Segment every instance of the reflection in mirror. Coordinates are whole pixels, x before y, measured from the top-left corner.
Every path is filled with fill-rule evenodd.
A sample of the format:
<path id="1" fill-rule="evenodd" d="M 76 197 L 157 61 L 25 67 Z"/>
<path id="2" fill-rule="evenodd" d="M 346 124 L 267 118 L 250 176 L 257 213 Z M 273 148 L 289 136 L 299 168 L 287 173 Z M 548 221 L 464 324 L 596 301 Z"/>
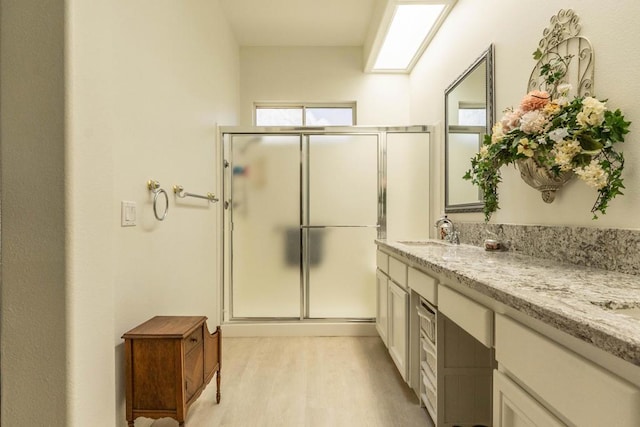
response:
<path id="1" fill-rule="evenodd" d="M 494 110 L 493 87 L 493 46 L 491 45 L 480 57 L 445 90 L 445 212 L 471 212 L 482 211 L 483 203 L 479 189 L 463 178 L 464 174 L 471 167 L 471 158 L 479 151 L 484 135 L 489 134 L 493 123 Z"/>

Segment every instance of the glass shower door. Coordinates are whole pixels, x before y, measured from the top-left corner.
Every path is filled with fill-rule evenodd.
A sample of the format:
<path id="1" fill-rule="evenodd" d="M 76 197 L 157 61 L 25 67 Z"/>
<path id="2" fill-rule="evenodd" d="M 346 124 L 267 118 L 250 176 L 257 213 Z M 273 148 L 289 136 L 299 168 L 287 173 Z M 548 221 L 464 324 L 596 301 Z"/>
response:
<path id="1" fill-rule="evenodd" d="M 301 139 L 299 135 L 232 135 L 230 144 L 231 160 L 231 228 L 231 317 L 236 319 L 249 318 L 301 318 L 301 261 L 300 252 L 301 242 L 300 219 L 300 163 Z"/>
<path id="2" fill-rule="evenodd" d="M 310 135 L 305 139 L 307 155 L 306 180 L 302 186 L 307 189 L 304 200 L 306 209 L 302 228 L 305 247 L 304 257 L 307 261 L 306 282 L 306 318 L 374 318 L 376 310 L 375 249 L 374 241 L 377 236 L 378 196 L 378 134 L 343 135 Z"/>

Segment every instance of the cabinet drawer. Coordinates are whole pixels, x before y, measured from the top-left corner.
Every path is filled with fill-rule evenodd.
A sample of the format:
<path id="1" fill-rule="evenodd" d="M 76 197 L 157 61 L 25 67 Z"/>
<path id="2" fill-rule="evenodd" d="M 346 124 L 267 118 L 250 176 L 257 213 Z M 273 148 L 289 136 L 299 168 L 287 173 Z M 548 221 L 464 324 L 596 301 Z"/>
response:
<path id="1" fill-rule="evenodd" d="M 377 250 L 376 256 L 377 264 L 377 268 L 384 272 L 384 273 L 388 274 L 389 270 L 389 255 L 379 250 Z"/>
<path id="2" fill-rule="evenodd" d="M 496 315 L 496 360 L 552 408 L 576 425 L 583 426 L 640 426 L 640 389 L 600 367 L 532 330 L 502 315 Z"/>
<path id="3" fill-rule="evenodd" d="M 407 265 L 401 261 L 393 257 L 389 257 L 389 275 L 394 282 L 400 286 L 405 289 L 407 288 Z"/>
<path id="4" fill-rule="evenodd" d="M 450 319 L 487 347 L 493 347 L 493 311 L 483 306 L 453 290 L 443 285 L 439 285 L 438 290 L 438 309 Z"/>
<path id="5" fill-rule="evenodd" d="M 185 346 L 185 354 L 189 352 L 191 349 L 199 345 L 203 341 L 202 328 L 203 327 L 198 327 L 197 329 L 186 338 L 184 346 Z"/>
<path id="6" fill-rule="evenodd" d="M 411 267 L 408 267 L 408 287 L 415 291 L 432 304 L 437 306 L 437 280 L 434 278 Z"/>
<path id="7" fill-rule="evenodd" d="M 430 309 L 424 301 L 421 301 L 419 305 L 415 308 L 419 319 L 421 333 L 425 335 L 432 343 L 436 344 L 436 313 Z"/>

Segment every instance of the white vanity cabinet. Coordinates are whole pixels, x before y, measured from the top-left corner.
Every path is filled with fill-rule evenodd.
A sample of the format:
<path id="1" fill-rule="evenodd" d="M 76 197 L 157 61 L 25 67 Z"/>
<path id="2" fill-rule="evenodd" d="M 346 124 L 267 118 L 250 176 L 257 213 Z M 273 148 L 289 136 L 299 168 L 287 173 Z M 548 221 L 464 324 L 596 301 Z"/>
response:
<path id="1" fill-rule="evenodd" d="M 377 249 L 376 258 L 377 269 L 376 272 L 376 329 L 384 344 L 388 347 L 388 343 L 387 339 L 389 326 L 388 323 L 388 304 L 389 280 L 388 276 L 389 266 L 389 255 Z"/>
<path id="2" fill-rule="evenodd" d="M 442 286 L 436 275 L 427 274 L 408 259 L 400 258 L 378 251 L 377 259 L 378 315 L 376 323 L 380 336 L 386 343 L 391 357 L 404 380 L 413 388 L 435 425 L 442 427 L 465 426 L 491 426 L 491 381 L 494 359 L 491 347 L 493 330 L 493 312 Z M 477 327 L 471 335 L 455 322 L 439 313 L 438 305 L 442 303 L 450 307 L 449 312 L 455 316 L 458 312 L 462 314 L 461 321 L 466 327 Z M 386 319 L 384 311 L 385 305 L 387 309 Z M 385 299 L 384 288 L 388 291 Z M 458 311 L 459 304 L 462 311 Z"/>
<path id="3" fill-rule="evenodd" d="M 408 344 L 409 310 L 409 298 L 407 290 L 407 265 L 383 252 L 377 250 L 377 272 L 376 276 L 377 296 L 377 305 L 376 328 L 382 340 L 388 348 L 390 355 L 403 379 L 408 382 Z"/>
<path id="4" fill-rule="evenodd" d="M 535 399 L 504 374 L 495 369 L 493 380 L 494 393 L 493 398 L 493 419 L 496 427 L 514 427 L 518 426 L 537 427 L 559 427 L 566 426 L 559 419 L 554 416 L 547 410 Z"/>
<path id="5" fill-rule="evenodd" d="M 636 386 L 511 318 L 496 313 L 495 347 L 498 369 L 494 373 L 494 425 L 500 427 L 529 426 L 601 426 L 634 427 L 640 426 L 640 390 Z"/>
<path id="6" fill-rule="evenodd" d="M 402 377 L 406 381 L 408 381 L 408 294 L 406 290 L 402 288 L 392 281 L 389 281 L 389 291 L 388 295 L 389 317 L 388 315 L 389 324 L 387 342 L 390 355 Z"/>
<path id="7" fill-rule="evenodd" d="M 420 251 L 401 243 L 382 242 L 378 267 L 386 269 L 379 279 L 380 292 L 386 287 L 387 298 L 379 292 L 380 306 L 387 304 L 387 342 L 394 361 L 438 427 L 471 426 L 524 427 L 593 426 L 640 427 L 640 366 L 617 356 L 637 348 L 634 326 L 623 317 L 614 319 L 580 309 L 583 300 L 575 297 L 576 307 L 570 306 L 571 298 L 561 304 L 543 293 L 538 294 L 533 288 L 520 293 L 520 279 L 515 273 L 507 274 L 499 284 L 475 279 L 475 268 L 485 272 L 486 255 L 478 249 L 467 247 L 457 248 L 461 261 L 468 257 L 468 263 L 455 263 L 451 270 L 440 262 L 449 249 Z M 498 265 L 528 274 L 536 260 L 521 265 L 518 260 L 491 258 Z M 617 279 L 636 290 L 636 280 L 621 274 Z M 528 312 L 527 307 L 540 307 L 550 313 Z M 614 320 L 622 326 L 619 334 L 611 329 Z M 510 287 L 519 292 L 516 299 L 509 298 Z M 574 267 L 566 267 L 573 276 L 582 273 Z M 538 274 L 546 274 L 544 265 L 538 265 Z M 564 287 L 557 285 L 561 295 L 565 295 Z"/>
<path id="8" fill-rule="evenodd" d="M 388 294 L 389 290 L 388 277 L 379 268 L 376 272 L 376 291 L 377 295 L 376 304 L 376 328 L 380 337 L 385 345 L 388 346 L 387 336 L 388 334 Z"/>

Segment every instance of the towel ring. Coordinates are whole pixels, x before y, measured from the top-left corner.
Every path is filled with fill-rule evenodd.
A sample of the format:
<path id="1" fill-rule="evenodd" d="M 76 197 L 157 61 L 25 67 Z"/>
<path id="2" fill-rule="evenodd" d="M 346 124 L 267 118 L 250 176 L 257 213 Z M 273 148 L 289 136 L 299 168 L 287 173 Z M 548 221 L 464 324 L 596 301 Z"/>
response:
<path id="1" fill-rule="evenodd" d="M 150 191 L 154 193 L 153 204 L 153 209 L 155 217 L 158 221 L 162 221 L 166 218 L 168 211 L 169 203 L 168 196 L 165 190 L 160 187 L 160 183 L 154 180 L 150 180 L 147 182 L 147 186 Z M 164 194 L 165 203 L 164 210 L 161 216 L 158 212 L 157 203 L 158 205 L 158 198 L 159 194 Z"/>
<path id="2" fill-rule="evenodd" d="M 165 190 L 163 189 L 159 189 L 155 191 L 154 192 L 153 208 L 154 214 L 157 220 L 162 221 L 166 218 L 168 211 L 169 202 L 168 200 L 168 196 Z M 164 195 L 165 203 L 164 210 L 162 214 L 163 215 L 159 215 L 157 207 L 159 193 Z"/>

